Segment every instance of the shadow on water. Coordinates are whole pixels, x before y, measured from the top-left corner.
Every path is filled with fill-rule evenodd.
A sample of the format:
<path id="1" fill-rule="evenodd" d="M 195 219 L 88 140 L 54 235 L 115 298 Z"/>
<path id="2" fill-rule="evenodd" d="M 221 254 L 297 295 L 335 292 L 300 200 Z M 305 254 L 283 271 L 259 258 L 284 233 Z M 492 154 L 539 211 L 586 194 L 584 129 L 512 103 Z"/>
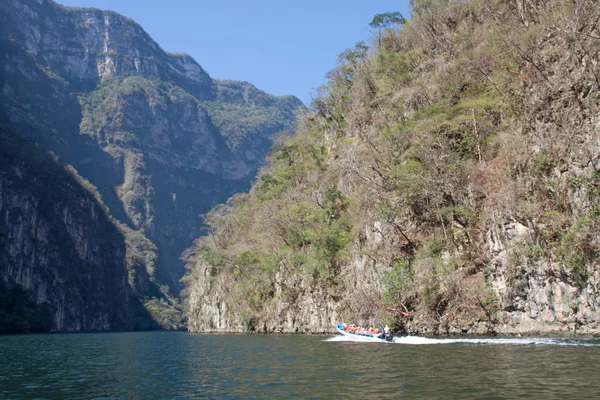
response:
<path id="1" fill-rule="evenodd" d="M 455 342 L 420 344 L 391 344 L 346 342 L 321 336 L 193 335 L 182 333 L 143 332 L 139 333 L 6 336 L 0 337 L 0 398 L 129 398 L 134 399 L 157 398 L 336 398 L 340 397 L 367 398 L 536 398 L 556 399 L 591 397 L 600 391 L 600 386 L 594 366 L 600 354 L 600 341 L 573 341 L 566 343 Z"/>

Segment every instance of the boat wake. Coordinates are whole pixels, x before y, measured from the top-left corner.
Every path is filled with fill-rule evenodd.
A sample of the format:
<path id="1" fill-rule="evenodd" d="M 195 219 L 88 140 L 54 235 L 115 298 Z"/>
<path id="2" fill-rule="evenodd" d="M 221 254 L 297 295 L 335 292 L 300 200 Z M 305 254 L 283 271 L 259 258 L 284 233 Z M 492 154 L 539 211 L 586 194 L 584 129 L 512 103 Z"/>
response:
<path id="1" fill-rule="evenodd" d="M 600 340 L 596 339 L 578 339 L 556 338 L 538 338 L 534 337 L 522 338 L 431 338 L 415 336 L 403 336 L 393 338 L 393 344 L 416 345 L 440 345 L 455 344 L 478 345 L 538 345 L 561 346 L 589 346 L 600 347 Z M 360 336 L 352 337 L 341 335 L 337 335 L 330 338 L 323 340 L 327 342 L 368 342 L 369 340 Z"/>

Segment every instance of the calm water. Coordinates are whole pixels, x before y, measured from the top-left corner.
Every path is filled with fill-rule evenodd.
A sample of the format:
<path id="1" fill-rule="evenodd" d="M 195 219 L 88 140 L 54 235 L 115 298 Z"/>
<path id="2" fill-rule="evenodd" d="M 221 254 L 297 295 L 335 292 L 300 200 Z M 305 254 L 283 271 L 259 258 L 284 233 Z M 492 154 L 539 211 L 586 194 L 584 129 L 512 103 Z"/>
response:
<path id="1" fill-rule="evenodd" d="M 600 340 L 524 339 L 473 339 L 469 340 L 404 338 L 393 344 L 346 342 L 339 336 L 192 335 L 184 333 L 137 333 L 0 336 L 0 398 L 120 398 L 129 399 L 206 398 L 331 398 L 372 399 L 393 398 L 432 399 L 535 398 L 539 399 L 600 398 Z"/>

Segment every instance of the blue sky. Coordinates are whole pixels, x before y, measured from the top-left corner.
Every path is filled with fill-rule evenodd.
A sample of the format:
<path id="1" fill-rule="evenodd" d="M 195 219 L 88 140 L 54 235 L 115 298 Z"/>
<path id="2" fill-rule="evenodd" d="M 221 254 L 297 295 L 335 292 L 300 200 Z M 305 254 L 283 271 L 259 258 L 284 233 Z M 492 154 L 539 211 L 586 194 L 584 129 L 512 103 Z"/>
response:
<path id="1" fill-rule="evenodd" d="M 408 16 L 409 0 L 358 1 L 354 0 L 306 0 L 302 1 L 264 0 L 56 0 L 61 4 L 80 7 L 92 7 L 115 11 L 135 20 L 167 51 L 189 53 L 213 78 L 245 80 L 270 93 L 280 95 L 292 93 L 308 104 L 312 90 L 325 82 L 324 76 L 334 65 L 338 54 L 362 40 L 370 43 L 369 23 L 375 14 L 390 11 L 400 11 L 404 16 Z"/>

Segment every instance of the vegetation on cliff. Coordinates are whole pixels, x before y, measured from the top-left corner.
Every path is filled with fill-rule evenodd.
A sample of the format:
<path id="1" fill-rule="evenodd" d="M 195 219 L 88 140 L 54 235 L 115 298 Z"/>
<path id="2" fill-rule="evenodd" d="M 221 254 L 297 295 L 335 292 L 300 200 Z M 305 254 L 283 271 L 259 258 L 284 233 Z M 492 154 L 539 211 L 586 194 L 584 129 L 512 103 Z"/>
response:
<path id="1" fill-rule="evenodd" d="M 242 151 L 249 145 L 251 141 L 261 137 L 268 141 L 272 135 L 279 133 L 292 133 L 296 127 L 297 114 L 303 107 L 302 102 L 294 96 L 274 96 L 261 91 L 249 83 L 244 81 L 216 80 L 216 94 L 214 100 L 202 102 L 212 121 L 227 141 L 228 146 L 233 150 L 238 149 Z M 261 154 L 263 159 L 267 154 Z"/>
<path id="2" fill-rule="evenodd" d="M 334 303 L 337 317 L 348 321 L 382 319 L 401 325 L 447 327 L 502 323 L 502 313 L 511 311 L 515 299 L 527 294 L 526 266 L 545 265 L 544 274 L 560 280 L 576 291 L 597 290 L 590 278 L 598 279 L 600 247 L 596 233 L 600 227 L 598 119 L 600 35 L 600 8 L 595 1 L 414 0 L 412 17 L 407 21 L 395 12 L 377 16 L 370 25 L 376 29 L 373 48 L 361 43 L 339 55 L 338 66 L 329 73 L 327 85 L 318 89 L 311 113 L 302 119 L 297 134 L 278 143 L 250 193 L 237 195 L 206 215 L 207 235 L 200 239 L 186 278 L 190 322 L 199 330 L 215 329 L 214 320 L 202 314 L 211 303 L 219 302 L 219 318 L 229 321 L 229 329 L 280 329 L 290 308 L 308 293 L 316 293 Z M 509 274 L 503 293 L 491 289 L 490 278 L 497 266 L 491 246 L 496 228 L 509 224 L 522 227 L 526 234 L 518 235 L 505 263 Z M 369 265 L 374 272 L 363 282 L 358 271 Z M 568 304 L 570 310 L 583 305 Z"/>

